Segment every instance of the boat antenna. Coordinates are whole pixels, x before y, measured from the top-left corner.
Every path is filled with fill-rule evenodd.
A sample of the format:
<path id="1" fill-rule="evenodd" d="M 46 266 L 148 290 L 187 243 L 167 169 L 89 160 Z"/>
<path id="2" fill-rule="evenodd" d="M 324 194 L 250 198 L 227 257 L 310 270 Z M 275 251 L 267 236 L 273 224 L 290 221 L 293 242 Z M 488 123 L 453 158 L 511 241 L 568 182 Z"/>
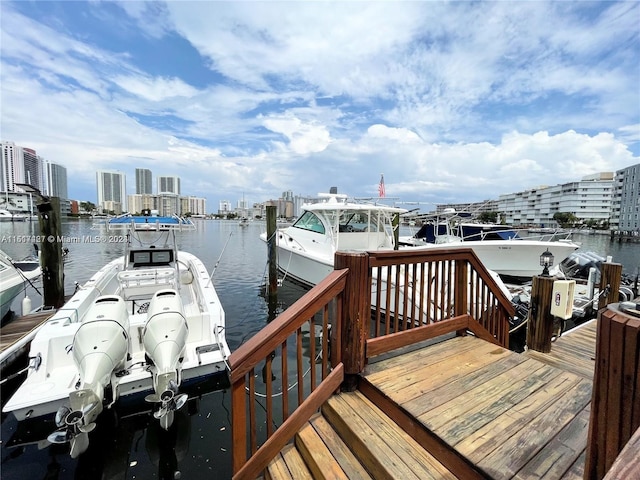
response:
<path id="1" fill-rule="evenodd" d="M 211 280 L 212 282 L 213 276 L 220 262 L 226 248 L 233 233 L 234 232 L 230 232 L 229 236 L 227 239 L 218 259 L 211 272 L 209 279 L 209 281 L 205 286 L 205 287 L 209 285 L 208 284 Z"/>

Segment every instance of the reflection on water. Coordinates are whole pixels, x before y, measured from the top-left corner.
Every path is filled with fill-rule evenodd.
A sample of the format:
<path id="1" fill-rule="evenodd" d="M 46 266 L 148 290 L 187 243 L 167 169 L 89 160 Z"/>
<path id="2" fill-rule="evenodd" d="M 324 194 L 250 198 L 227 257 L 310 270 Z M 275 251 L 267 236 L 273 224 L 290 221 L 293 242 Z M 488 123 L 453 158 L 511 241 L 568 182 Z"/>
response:
<path id="1" fill-rule="evenodd" d="M 92 432 L 89 450 L 77 459 L 70 459 L 67 445 L 51 445 L 44 441 L 47 435 L 56 429 L 53 418 L 33 423 L 16 422 L 12 414 L 2 414 L 2 479 L 75 479 L 176 478 L 176 471 L 183 478 L 231 478 L 230 397 L 228 389 L 210 386 L 190 393 L 190 399 L 171 430 L 166 432 L 159 428 L 150 411 L 135 411 L 140 405 L 129 406 L 120 404 L 112 411 L 107 409 L 101 416 L 96 430 Z M 226 314 L 226 338 L 232 352 L 259 331 L 276 315 L 284 310 L 306 292 L 304 288 L 285 282 L 277 297 L 275 311 L 269 312 L 264 289 L 267 263 L 266 246 L 258 237 L 265 227 L 261 222 L 251 222 L 248 227 L 239 227 L 237 222 L 199 220 L 195 231 L 177 233 L 179 248 L 197 255 L 213 275 L 213 281 Z M 70 249 L 65 264 L 65 294 L 72 294 L 76 282 L 82 284 L 103 265 L 123 253 L 123 244 L 77 242 L 64 245 Z M 70 239 L 101 235 L 105 226 L 94 228 L 90 221 L 65 221 L 62 226 L 62 234 Z M 15 259 L 32 254 L 32 242 L 5 242 L 0 247 Z M 30 223 L 0 223 L 0 235 L 32 235 Z M 28 293 L 35 307 L 40 304 L 38 293 L 29 288 Z M 10 397 L 9 385 L 3 385 L 2 399 Z M 21 295 L 13 309 L 19 311 Z"/>

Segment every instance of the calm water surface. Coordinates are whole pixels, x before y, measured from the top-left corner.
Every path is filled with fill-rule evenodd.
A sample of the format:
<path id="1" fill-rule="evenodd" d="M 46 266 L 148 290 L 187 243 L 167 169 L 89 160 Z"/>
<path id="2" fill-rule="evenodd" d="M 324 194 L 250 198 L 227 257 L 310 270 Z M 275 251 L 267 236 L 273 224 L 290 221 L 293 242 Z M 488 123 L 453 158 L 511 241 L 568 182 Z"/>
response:
<path id="1" fill-rule="evenodd" d="M 227 390 L 208 391 L 206 386 L 191 394 L 192 398 L 176 417 L 174 428 L 168 432 L 162 431 L 148 412 L 135 413 L 121 408 L 105 412 L 91 438 L 90 449 L 78 459 L 70 459 L 67 447 L 39 442 L 55 429 L 53 422 L 19 426 L 12 415 L 2 414 L 2 456 L 0 476 L 3 480 L 44 479 L 202 479 L 207 478 L 226 479 L 231 477 L 230 394 Z M 197 231 L 178 233 L 179 248 L 196 254 L 213 273 L 213 280 L 226 314 L 226 337 L 232 352 L 256 333 L 276 314 L 284 310 L 301 296 L 306 290 L 287 282 L 279 290 L 277 312 L 269 312 L 264 293 L 264 286 L 267 269 L 265 244 L 257 238 L 265 228 L 264 223 L 254 222 L 241 228 L 236 221 L 197 221 Z M 65 262 L 65 292 L 70 295 L 75 287 L 74 282 L 83 283 L 101 266 L 122 254 L 123 244 L 68 243 L 69 253 Z M 640 265 L 640 244 L 622 244 L 610 241 L 607 235 L 576 235 L 574 239 L 582 243 L 581 250 L 612 256 L 614 261 L 623 264 L 625 273 L 634 274 Z M 74 238 L 105 233 L 95 228 L 89 220 L 63 222 L 63 235 Z M 0 236 L 37 234 L 37 222 L 0 224 Z M 0 246 L 8 255 L 18 259 L 34 253 L 32 242 L 20 243 L 4 241 Z M 30 287 L 27 292 L 36 307 L 40 303 L 38 293 Z M 22 295 L 14 301 L 14 310 L 19 311 Z M 1 389 L 3 398 L 10 393 L 10 385 Z"/>
<path id="2" fill-rule="evenodd" d="M 163 431 L 149 413 L 133 414 L 121 407 L 101 417 L 97 429 L 91 434 L 89 450 L 77 459 L 70 459 L 67 446 L 38 443 L 56 428 L 53 422 L 19 426 L 12 414 L 2 414 L 2 456 L 0 476 L 2 480 L 69 479 L 195 479 L 214 478 L 226 479 L 231 477 L 230 390 L 207 391 L 206 384 L 176 416 L 175 428 L 168 432 Z M 276 314 L 284 310 L 306 291 L 302 288 L 287 282 L 279 289 L 277 310 L 269 313 L 264 291 L 267 262 L 266 246 L 258 237 L 265 228 L 265 223 L 255 222 L 241 228 L 237 222 L 196 220 L 197 230 L 177 233 L 179 248 L 197 255 L 213 274 L 213 281 L 226 314 L 226 338 L 232 352 L 262 328 Z M 65 262 L 65 294 L 71 294 L 75 287 L 74 282 L 83 283 L 101 266 L 122 254 L 123 244 L 68 243 L 69 252 Z M 98 235 L 105 231 L 93 229 L 91 221 L 65 221 L 62 226 L 63 235 L 74 238 Z M 0 223 L 0 236 L 37 234 L 38 223 Z M 34 253 L 32 243 L 5 242 L 0 247 L 15 260 Z M 40 303 L 38 294 L 30 288 L 27 292 L 36 307 Z M 20 310 L 22 295 L 14 301 L 14 310 Z M 3 386 L 2 396 L 9 395 L 10 386 Z"/>

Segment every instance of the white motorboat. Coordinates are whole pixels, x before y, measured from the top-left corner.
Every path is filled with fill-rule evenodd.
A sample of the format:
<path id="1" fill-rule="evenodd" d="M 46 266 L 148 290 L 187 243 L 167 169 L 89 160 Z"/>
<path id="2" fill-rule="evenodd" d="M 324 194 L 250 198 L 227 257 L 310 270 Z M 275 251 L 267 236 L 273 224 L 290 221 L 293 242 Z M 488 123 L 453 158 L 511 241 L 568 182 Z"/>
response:
<path id="1" fill-rule="evenodd" d="M 154 416 L 166 430 L 172 425 L 174 414 L 188 399 L 181 389 L 190 383 L 215 374 L 228 375 L 227 359 L 230 353 L 225 337 L 225 314 L 206 268 L 195 255 L 177 249 L 175 231 L 195 228 L 192 222 L 176 217 L 140 217 L 124 216 L 109 220 L 108 229 L 123 232 L 127 239 L 124 255 L 110 262 L 93 275 L 37 332 L 30 345 L 29 366 L 26 379 L 4 406 L 3 412 L 13 412 L 18 421 L 55 413 L 58 430 L 49 435 L 49 442 L 70 444 L 71 457 L 76 457 L 87 449 L 91 432 L 100 413 L 115 404 L 119 398 L 143 398 L 154 406 Z"/>
<path id="2" fill-rule="evenodd" d="M 347 202 L 347 195 L 334 193 L 318 195 L 324 201 L 302 205 L 303 214 L 291 225 L 276 231 L 276 239 L 278 268 L 286 276 L 308 286 L 316 285 L 334 269 L 334 255 L 337 250 L 366 251 L 385 249 L 393 249 L 395 244 L 393 217 L 405 213 L 405 209 L 385 205 L 377 203 Z M 267 233 L 262 233 L 260 237 L 263 241 L 267 242 Z"/>
<path id="3" fill-rule="evenodd" d="M 17 261 L 12 259 L 2 251 L 0 251 L 0 319 L 3 319 L 10 309 L 12 302 L 26 287 L 28 283 L 38 278 L 41 274 L 41 269 L 38 259 L 28 259 Z"/>
<path id="4" fill-rule="evenodd" d="M 486 268 L 504 277 L 528 280 L 541 273 L 540 257 L 543 252 L 552 253 L 556 266 L 581 246 L 566 238 L 559 239 L 522 237 L 512 228 L 500 225 L 488 225 L 464 223 L 457 212 L 449 210 L 440 215 L 434 221 L 423 226 L 418 233 L 412 236 L 400 238 L 400 246 L 420 248 L 471 248 Z"/>
<path id="5" fill-rule="evenodd" d="M 302 206 L 303 212 L 293 225 L 275 232 L 277 266 L 284 276 L 308 286 L 315 286 L 334 269 L 334 259 L 336 251 L 370 251 L 393 250 L 396 243 L 395 230 L 399 224 L 399 218 L 393 218 L 408 212 L 404 209 L 383 204 L 349 201 L 345 194 L 330 193 L 318 195 L 323 201 Z M 402 265 L 400 274 L 396 275 L 395 266 L 382 268 L 381 278 L 408 278 L 416 285 L 427 285 L 424 289 L 431 289 L 430 297 L 435 297 L 435 289 L 438 284 L 431 279 L 423 281 L 418 277 L 414 278 L 412 272 L 404 272 Z M 390 299 L 391 304 L 387 308 L 386 295 L 381 294 L 381 310 L 396 312 L 404 311 L 403 294 L 398 295 L 398 306 L 395 297 Z M 441 314 L 433 309 L 433 305 L 425 305 L 424 318 L 437 320 Z M 490 273 L 505 295 L 510 293 L 494 271 Z M 398 288 L 403 291 L 404 285 L 388 285 L 382 280 L 381 291 Z M 453 278 L 453 272 L 447 272 L 445 268 L 440 272 L 441 278 Z M 378 294 L 374 291 L 372 295 L 372 305 L 376 304 Z M 259 236 L 264 242 L 268 241 L 266 232 Z M 415 319 L 420 316 L 417 310 L 413 314 Z M 377 278 L 378 271 L 372 274 Z"/>

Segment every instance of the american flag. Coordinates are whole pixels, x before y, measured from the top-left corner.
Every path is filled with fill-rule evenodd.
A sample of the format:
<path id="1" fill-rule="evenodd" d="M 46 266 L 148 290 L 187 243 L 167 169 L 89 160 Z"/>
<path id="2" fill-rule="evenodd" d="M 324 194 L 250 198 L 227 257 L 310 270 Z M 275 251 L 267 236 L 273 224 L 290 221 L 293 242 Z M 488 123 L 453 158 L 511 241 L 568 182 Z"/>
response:
<path id="1" fill-rule="evenodd" d="M 385 192 L 384 177 L 381 173 L 381 177 L 380 182 L 378 188 L 379 193 L 379 197 L 381 198 L 385 197 Z"/>

